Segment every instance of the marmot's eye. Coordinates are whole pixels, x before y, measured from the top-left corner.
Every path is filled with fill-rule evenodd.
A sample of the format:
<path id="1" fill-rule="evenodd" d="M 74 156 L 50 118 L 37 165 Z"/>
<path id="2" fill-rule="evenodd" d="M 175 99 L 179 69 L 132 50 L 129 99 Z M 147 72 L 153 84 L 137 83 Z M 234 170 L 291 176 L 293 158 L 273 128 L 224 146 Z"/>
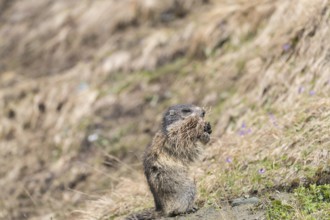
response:
<path id="1" fill-rule="evenodd" d="M 205 111 L 204 111 L 201 113 L 201 117 L 204 117 L 205 115 Z"/>
<path id="2" fill-rule="evenodd" d="M 182 113 L 191 113 L 193 111 L 190 109 L 182 109 L 182 111 L 181 109 Z"/>

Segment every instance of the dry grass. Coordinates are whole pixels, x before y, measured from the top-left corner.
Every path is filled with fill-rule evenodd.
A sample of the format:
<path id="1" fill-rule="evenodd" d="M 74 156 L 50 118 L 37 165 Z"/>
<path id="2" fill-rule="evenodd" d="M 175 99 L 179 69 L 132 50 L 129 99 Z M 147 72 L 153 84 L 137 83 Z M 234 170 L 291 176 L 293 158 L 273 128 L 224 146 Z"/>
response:
<path id="1" fill-rule="evenodd" d="M 291 2 L 282 0 L 228 1 L 163 1 L 157 5 L 152 1 L 71 1 L 28 0 L 24 1 L 0 1 L 0 83 L 0 124 L 0 154 L 3 159 L 0 163 L 0 187 L 4 189 L 0 197 L 0 218 L 9 219 L 71 218 L 98 219 L 121 216 L 131 212 L 152 206 L 152 199 L 145 184 L 139 156 L 158 128 L 162 110 L 168 105 L 180 102 L 196 103 L 210 109 L 208 118 L 213 122 L 213 142 L 205 151 L 202 162 L 196 168 L 199 190 L 198 205 L 218 205 L 221 201 L 252 192 L 262 193 L 276 189 L 290 189 L 300 184 L 329 183 L 329 174 L 325 174 L 329 163 L 330 102 L 329 27 L 330 18 L 329 0 Z M 96 201 L 87 202 L 85 209 L 79 205 L 87 199 Z"/>

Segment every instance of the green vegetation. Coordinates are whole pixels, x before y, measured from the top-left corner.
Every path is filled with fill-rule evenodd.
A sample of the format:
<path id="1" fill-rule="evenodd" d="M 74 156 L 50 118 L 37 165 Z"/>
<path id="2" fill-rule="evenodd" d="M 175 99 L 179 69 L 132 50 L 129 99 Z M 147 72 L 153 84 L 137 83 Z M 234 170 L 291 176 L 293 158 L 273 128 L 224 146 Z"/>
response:
<path id="1" fill-rule="evenodd" d="M 267 218 L 271 220 L 294 219 L 319 220 L 325 220 L 329 219 L 330 213 L 330 185 L 317 185 L 313 184 L 308 187 L 299 187 L 294 190 L 293 198 L 289 201 L 284 202 L 279 200 L 273 200 L 267 210 Z"/>
<path id="2" fill-rule="evenodd" d="M 272 200 L 271 206 L 267 211 L 267 218 L 270 220 L 272 219 L 277 220 L 288 219 L 292 219 L 294 214 L 294 210 L 292 206 L 286 203 L 279 200 L 274 200 L 273 202 Z"/>

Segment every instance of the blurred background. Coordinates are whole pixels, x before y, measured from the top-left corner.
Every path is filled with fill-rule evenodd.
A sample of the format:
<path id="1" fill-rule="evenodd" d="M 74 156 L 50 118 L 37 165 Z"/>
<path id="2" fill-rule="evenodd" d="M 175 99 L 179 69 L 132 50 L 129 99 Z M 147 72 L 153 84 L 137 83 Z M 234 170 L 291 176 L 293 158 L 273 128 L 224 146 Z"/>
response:
<path id="1" fill-rule="evenodd" d="M 277 161 L 285 155 L 284 164 L 290 163 L 287 168 L 270 172 L 268 177 L 245 182 L 244 193 L 257 187 L 264 188 L 274 175 L 280 178 L 271 182 L 272 186 L 290 185 L 293 180 L 308 175 L 312 177 L 329 163 L 329 147 L 330 37 L 330 22 L 329 1 L 239 0 L 230 1 L 224 0 L 55 0 L 0 0 L 0 219 L 70 219 L 78 213 L 89 213 L 91 219 L 123 215 L 141 206 L 152 207 L 152 199 L 145 185 L 141 162 L 143 151 L 159 128 L 162 113 L 168 106 L 179 103 L 192 103 L 205 107 L 214 130 L 212 146 L 200 167 L 201 178 L 206 184 L 198 203 L 201 207 L 217 187 L 227 188 L 226 192 L 222 190 L 223 199 L 242 194 L 220 177 L 211 179 L 203 174 L 209 169 L 217 170 L 220 174 L 227 161 L 236 160 L 238 165 L 235 169 L 244 175 L 234 181 L 239 188 L 242 178 L 248 177 L 254 168 L 268 167 L 268 161 Z M 301 169 L 297 171 L 288 167 L 297 163 Z M 99 200 L 90 210 L 89 200 Z M 250 163 L 254 164 L 250 170 L 241 168 Z M 216 167 L 210 167 L 215 161 L 220 161 Z"/>

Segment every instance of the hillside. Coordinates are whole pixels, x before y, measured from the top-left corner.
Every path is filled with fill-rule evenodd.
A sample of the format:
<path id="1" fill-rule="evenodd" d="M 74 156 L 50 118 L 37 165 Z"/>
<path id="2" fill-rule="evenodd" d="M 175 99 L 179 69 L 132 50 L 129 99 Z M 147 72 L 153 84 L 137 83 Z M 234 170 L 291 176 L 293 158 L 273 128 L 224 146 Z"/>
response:
<path id="1" fill-rule="evenodd" d="M 152 197 L 148 190 L 143 174 L 141 159 L 143 151 L 159 128 L 162 113 L 168 106 L 179 103 L 192 103 L 205 107 L 213 128 L 212 143 L 207 146 L 201 160 L 195 166 L 198 194 L 197 204 L 201 209 L 209 207 L 222 208 L 233 199 L 246 196 L 257 196 L 261 203 L 253 209 L 262 213 L 262 218 L 279 219 L 326 219 L 330 214 L 330 197 L 328 193 L 330 178 L 330 1 L 240 0 L 165 0 L 161 1 L 143 0 L 76 1 L 60 0 L 0 0 L 0 157 L 0 219 L 115 219 L 153 206 Z M 283 195 L 291 198 L 284 202 Z"/>

